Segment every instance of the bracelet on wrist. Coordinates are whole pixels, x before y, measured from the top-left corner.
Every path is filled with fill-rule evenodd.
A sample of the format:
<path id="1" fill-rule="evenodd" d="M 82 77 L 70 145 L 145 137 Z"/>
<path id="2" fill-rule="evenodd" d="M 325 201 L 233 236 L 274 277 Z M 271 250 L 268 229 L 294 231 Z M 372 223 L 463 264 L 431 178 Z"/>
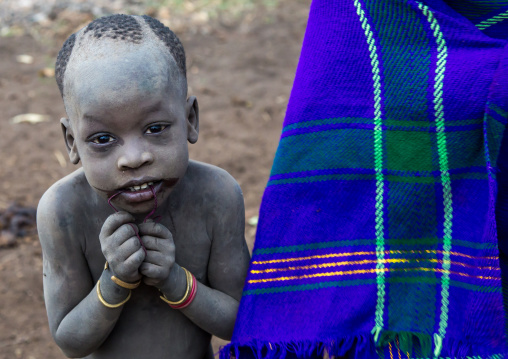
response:
<path id="1" fill-rule="evenodd" d="M 140 280 L 137 282 L 133 283 L 129 283 L 122 280 L 113 275 L 113 276 L 110 277 L 113 282 L 119 286 L 126 289 L 133 290 L 131 289 L 136 289 L 141 284 L 141 280 Z M 104 270 L 108 270 L 109 269 L 109 265 L 107 261 L 106 261 L 105 265 Z"/>
<path id="2" fill-rule="evenodd" d="M 110 308 L 117 308 L 125 304 L 131 297 L 132 292 L 130 290 L 126 299 L 119 303 L 115 304 L 111 304 L 107 302 L 106 301 L 102 296 L 100 288 L 100 279 L 99 279 L 96 286 L 97 294 L 99 300 L 105 307 Z"/>
<path id="3" fill-rule="evenodd" d="M 192 288 L 188 298 L 182 304 L 178 305 L 169 305 L 174 309 L 183 309 L 189 306 L 193 301 L 196 295 L 197 289 L 197 281 L 193 275 L 191 273 L 192 279 Z"/>
<path id="4" fill-rule="evenodd" d="M 166 298 L 164 294 L 159 297 L 167 303 L 174 309 L 182 309 L 188 306 L 193 300 L 196 294 L 197 285 L 195 277 L 186 269 L 183 267 L 181 268 L 185 271 L 186 277 L 186 291 L 183 297 L 178 301 L 174 302 L 170 301 Z"/>

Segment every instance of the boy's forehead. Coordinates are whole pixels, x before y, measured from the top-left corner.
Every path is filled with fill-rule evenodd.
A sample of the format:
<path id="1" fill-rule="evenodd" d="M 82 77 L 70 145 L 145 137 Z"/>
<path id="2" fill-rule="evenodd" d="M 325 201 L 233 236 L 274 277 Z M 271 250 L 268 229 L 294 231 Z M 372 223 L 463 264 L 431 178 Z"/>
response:
<path id="1" fill-rule="evenodd" d="M 93 52 L 87 47 L 80 49 L 71 57 L 66 71 L 64 91 L 64 96 L 67 100 L 71 100 L 76 105 L 80 103 L 84 104 L 96 101 L 106 94 L 112 99 L 126 95 L 126 91 L 135 92 L 146 95 L 157 92 L 168 90 L 172 93 L 176 92 L 180 93 L 182 89 L 174 87 L 183 86 L 177 64 L 169 53 L 155 46 L 151 46 L 104 40 L 93 48 Z"/>

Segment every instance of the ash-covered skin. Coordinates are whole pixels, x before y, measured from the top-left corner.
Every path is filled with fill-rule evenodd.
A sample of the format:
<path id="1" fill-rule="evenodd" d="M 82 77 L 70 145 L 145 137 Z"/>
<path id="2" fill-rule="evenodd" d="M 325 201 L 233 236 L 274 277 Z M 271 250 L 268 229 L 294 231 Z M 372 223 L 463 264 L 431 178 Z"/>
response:
<path id="1" fill-rule="evenodd" d="M 211 334 L 227 339 L 231 336 L 250 258 L 244 238 L 244 211 L 242 194 L 235 180 L 220 168 L 189 160 L 187 145 L 198 140 L 199 113 L 196 97 L 187 97 L 186 79 L 166 45 L 140 17 L 136 17 L 144 35 L 140 42 L 124 41 L 110 37 L 98 38 L 79 32 L 65 68 L 62 84 L 63 96 L 68 118 L 60 120 L 71 161 L 83 167 L 59 181 L 46 192 L 39 204 L 37 222 L 43 253 L 44 290 L 51 333 L 63 352 L 70 357 L 111 358 L 211 358 L 210 345 Z M 174 310 L 159 298 L 161 291 L 169 300 L 178 301 L 187 289 L 185 275 L 181 265 L 193 273 L 198 281 L 197 295 L 190 306 L 182 310 Z M 101 295 L 110 303 L 120 303 L 130 292 L 111 281 L 112 274 L 129 283 L 143 280 L 142 285 L 133 291 L 130 301 L 118 309 L 107 308 L 98 301 L 96 288 L 99 278 Z M 154 208 L 153 186 L 158 205 L 153 216 L 160 216 L 160 223 L 142 221 Z M 111 201 L 118 213 L 108 205 L 108 198 L 119 192 Z M 136 229 L 146 248 L 146 255 L 136 235 Z M 110 269 L 103 269 L 107 259 Z"/>

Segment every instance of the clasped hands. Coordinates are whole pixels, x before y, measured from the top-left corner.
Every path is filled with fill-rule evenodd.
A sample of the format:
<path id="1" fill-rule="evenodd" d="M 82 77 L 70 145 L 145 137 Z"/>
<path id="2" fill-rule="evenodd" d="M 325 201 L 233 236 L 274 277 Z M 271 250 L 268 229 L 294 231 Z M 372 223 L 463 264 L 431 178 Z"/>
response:
<path id="1" fill-rule="evenodd" d="M 171 232 L 163 225 L 150 220 L 138 225 L 134 224 L 134 216 L 124 211 L 120 211 L 109 216 L 103 225 L 99 237 L 102 251 L 111 270 L 115 276 L 125 282 L 134 283 L 142 279 L 144 283 L 160 289 L 167 281 L 175 262 L 175 246 Z M 146 254 L 136 233 L 136 229 L 146 249 Z"/>

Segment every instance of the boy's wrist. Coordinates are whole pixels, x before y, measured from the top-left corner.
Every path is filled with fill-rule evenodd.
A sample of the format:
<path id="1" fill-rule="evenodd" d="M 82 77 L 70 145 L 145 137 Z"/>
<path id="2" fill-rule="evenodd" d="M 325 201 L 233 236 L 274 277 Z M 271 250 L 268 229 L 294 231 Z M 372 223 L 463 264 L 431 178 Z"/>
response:
<path id="1" fill-rule="evenodd" d="M 182 267 L 175 263 L 173 266 L 167 279 L 159 288 L 159 289 L 169 301 L 177 301 L 181 299 L 185 294 L 187 286 L 187 279 L 186 274 Z"/>
<path id="2" fill-rule="evenodd" d="M 107 270 L 104 270 L 101 276 L 100 281 L 100 292 L 104 300 L 109 303 L 118 303 L 124 300 L 129 296 L 130 290 L 122 287 L 114 283 L 111 278 L 111 272 Z"/>
<path id="3" fill-rule="evenodd" d="M 126 282 L 114 275 L 114 274 L 109 267 L 109 265 L 107 261 L 106 261 L 104 269 L 104 271 L 107 271 L 111 273 L 111 279 L 114 283 L 123 288 L 128 289 L 130 290 L 135 289 L 141 284 L 141 279 L 136 282 L 132 283 Z"/>

